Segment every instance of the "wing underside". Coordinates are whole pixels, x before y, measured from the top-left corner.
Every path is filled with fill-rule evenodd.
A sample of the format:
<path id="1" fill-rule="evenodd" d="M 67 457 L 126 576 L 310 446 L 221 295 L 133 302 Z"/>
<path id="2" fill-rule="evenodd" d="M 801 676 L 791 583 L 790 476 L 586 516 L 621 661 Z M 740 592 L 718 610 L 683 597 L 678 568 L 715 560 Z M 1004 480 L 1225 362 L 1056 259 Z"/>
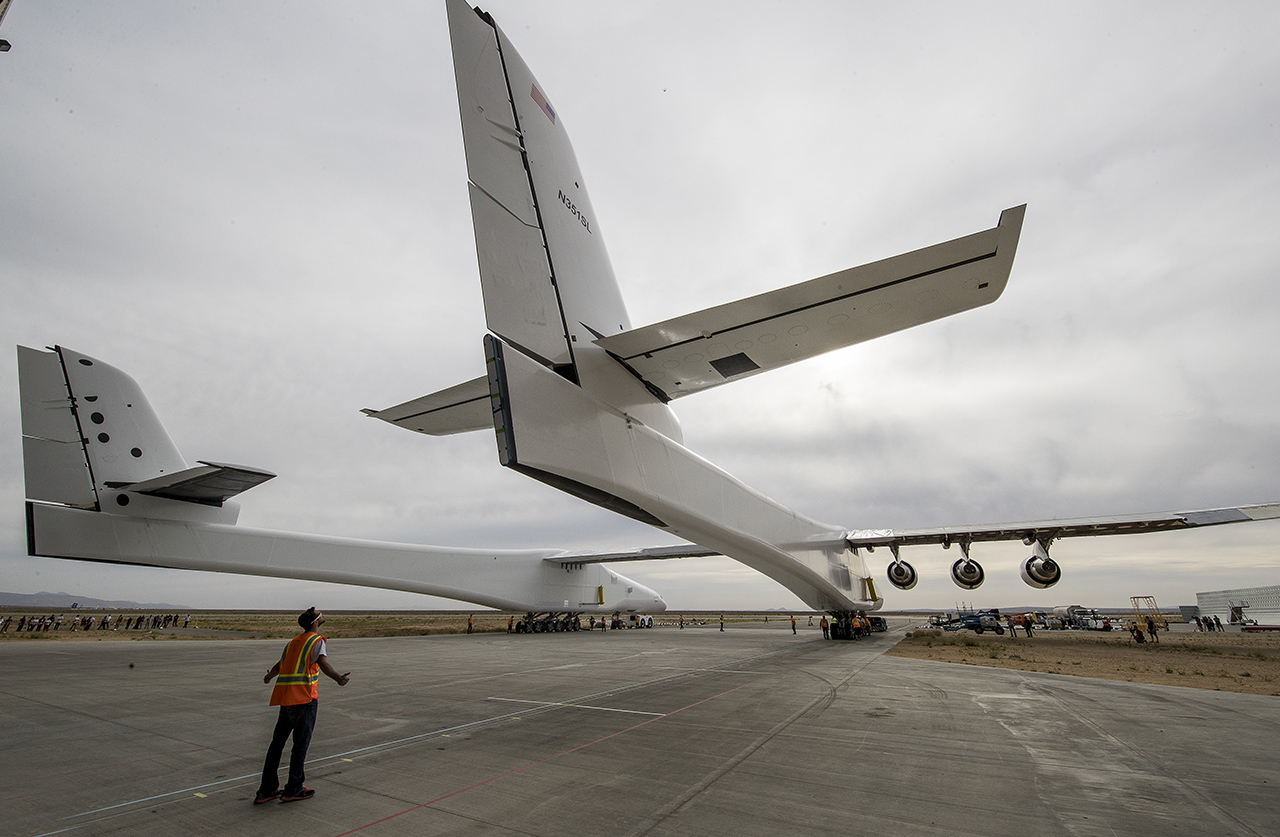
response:
<path id="1" fill-rule="evenodd" d="M 406 429 L 430 435 L 443 436 L 483 429 L 493 429 L 488 378 L 482 377 L 382 410 L 364 409 L 365 414 Z"/>
<path id="2" fill-rule="evenodd" d="M 997 300 L 1007 283 L 1026 207 L 1020 206 L 1003 211 L 998 226 L 982 232 L 737 301 L 595 340 L 649 385 L 672 399 L 968 310 Z"/>
<path id="3" fill-rule="evenodd" d="M 1020 540 L 1029 545 L 1068 537 L 1101 536 L 1158 532 L 1280 518 L 1280 502 L 1194 511 L 1108 516 L 1002 524 L 919 529 L 856 530 L 848 533 L 845 540 L 851 548 L 962 544 L 966 543 Z"/>
<path id="4" fill-rule="evenodd" d="M 910 546 L 963 544 L 1003 541 L 1021 541 L 1028 545 L 1071 537 L 1108 536 L 1172 531 L 1235 523 L 1280 519 L 1280 502 L 1192 511 L 1121 515 L 997 524 L 919 529 L 869 529 L 849 531 L 842 540 L 845 546 L 855 549 Z M 544 559 L 551 562 L 574 566 L 589 564 L 717 556 L 723 553 L 691 544 L 613 552 L 560 554 Z"/>

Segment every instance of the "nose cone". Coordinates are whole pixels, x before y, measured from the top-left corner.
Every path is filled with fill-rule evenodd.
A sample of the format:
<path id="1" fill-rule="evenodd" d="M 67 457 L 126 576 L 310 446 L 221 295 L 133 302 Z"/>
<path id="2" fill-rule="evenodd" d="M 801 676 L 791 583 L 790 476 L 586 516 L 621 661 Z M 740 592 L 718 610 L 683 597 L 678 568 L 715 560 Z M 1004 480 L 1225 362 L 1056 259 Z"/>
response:
<path id="1" fill-rule="evenodd" d="M 667 605 L 660 595 L 655 591 L 643 585 L 632 582 L 632 592 L 626 598 L 624 609 L 631 612 L 650 613 L 661 613 L 666 611 Z"/>
<path id="2" fill-rule="evenodd" d="M 664 613 L 667 607 L 665 602 L 657 592 L 643 585 L 636 585 L 634 598 L 640 601 L 640 606 L 636 609 L 645 613 Z"/>

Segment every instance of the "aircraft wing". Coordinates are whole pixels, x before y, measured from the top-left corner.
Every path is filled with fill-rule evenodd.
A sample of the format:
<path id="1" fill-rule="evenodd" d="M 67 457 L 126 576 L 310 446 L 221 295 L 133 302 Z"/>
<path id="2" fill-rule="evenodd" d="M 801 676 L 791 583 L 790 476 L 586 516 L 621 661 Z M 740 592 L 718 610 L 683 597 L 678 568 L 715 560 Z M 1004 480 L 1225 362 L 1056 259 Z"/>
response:
<path id="1" fill-rule="evenodd" d="M 931 529 L 906 529 L 860 530 L 849 532 L 845 540 L 850 547 L 859 548 L 962 544 L 981 542 L 1021 540 L 1028 545 L 1068 537 L 1114 535 L 1156 532 L 1280 518 L 1280 502 L 1194 511 L 1108 516 L 1003 524 L 992 526 L 965 526 Z"/>
<path id="2" fill-rule="evenodd" d="M 492 408 L 487 377 L 482 376 L 461 384 L 382 410 L 364 409 L 364 414 L 404 428 L 429 435 L 441 436 L 493 428 Z"/>
<path id="3" fill-rule="evenodd" d="M 632 370 L 651 387 L 671 399 L 931 321 L 996 301 L 1008 281 L 1026 206 L 1004 210 L 997 227 L 905 254 L 593 341 Z"/>
<path id="4" fill-rule="evenodd" d="M 1148 533 L 1280 518 L 1280 502 L 1181 512 L 1166 512 L 1038 521 L 990 525 L 980 525 L 918 529 L 880 529 L 852 530 L 845 535 L 844 544 L 852 548 L 862 548 L 965 544 L 984 542 L 1021 540 L 1028 545 L 1071 537 Z M 546 557 L 545 561 L 574 567 L 586 564 L 717 556 L 724 554 L 692 543 L 616 552 L 560 554 Z"/>

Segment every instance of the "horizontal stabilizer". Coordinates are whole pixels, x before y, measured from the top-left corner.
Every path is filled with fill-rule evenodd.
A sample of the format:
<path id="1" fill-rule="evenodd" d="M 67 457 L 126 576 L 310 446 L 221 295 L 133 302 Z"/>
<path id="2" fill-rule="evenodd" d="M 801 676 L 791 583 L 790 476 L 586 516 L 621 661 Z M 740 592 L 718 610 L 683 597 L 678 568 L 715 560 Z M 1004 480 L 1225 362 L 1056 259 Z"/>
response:
<path id="1" fill-rule="evenodd" d="M 965 237 L 651 325 L 595 340 L 650 385 L 672 399 L 951 315 L 996 301 L 1006 285 L 1021 229 L 1025 205 L 1003 211 L 997 227 Z"/>
<path id="2" fill-rule="evenodd" d="M 437 436 L 449 435 L 484 429 L 492 429 L 493 425 L 489 386 L 487 378 L 483 376 L 383 410 L 362 410 L 367 415 L 416 432 Z"/>
<path id="3" fill-rule="evenodd" d="M 201 466 L 135 483 L 107 483 L 108 487 L 121 489 L 163 498 L 220 506 L 226 500 L 275 477 L 273 473 L 247 467 L 200 461 Z"/>
<path id="4" fill-rule="evenodd" d="M 859 530 L 848 533 L 846 541 L 850 547 L 905 546 L 1021 540 L 1029 545 L 1038 541 L 1050 541 L 1066 537 L 1117 535 L 1169 531 L 1215 525 L 1280 518 L 1280 503 L 1273 503 L 1184 512 L 1137 514 L 990 525 L 929 529 L 891 530 Z"/>
<path id="5" fill-rule="evenodd" d="M 635 551 L 586 554 L 558 555 L 546 558 L 547 561 L 570 566 L 579 566 L 587 564 L 668 559 L 721 556 L 721 552 L 700 547 L 695 544 L 685 544 L 676 546 L 643 548 Z"/>

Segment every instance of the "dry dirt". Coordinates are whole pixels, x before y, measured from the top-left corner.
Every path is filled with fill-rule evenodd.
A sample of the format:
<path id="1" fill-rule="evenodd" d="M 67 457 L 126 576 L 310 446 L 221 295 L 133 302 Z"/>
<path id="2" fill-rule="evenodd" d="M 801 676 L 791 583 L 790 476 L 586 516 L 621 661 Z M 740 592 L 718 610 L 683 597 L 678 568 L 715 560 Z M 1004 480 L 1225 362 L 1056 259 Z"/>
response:
<path id="1" fill-rule="evenodd" d="M 923 630 L 911 632 L 888 655 L 936 661 L 1164 685 L 1170 685 L 1267 695 L 1280 695 L 1280 632 L 1259 633 L 1174 631 L 1159 633 L 1159 643 L 1136 644 L 1127 632 L 1059 631 L 1037 630 L 1032 637 L 988 634 L 977 635 L 970 631 L 944 632 Z"/>

